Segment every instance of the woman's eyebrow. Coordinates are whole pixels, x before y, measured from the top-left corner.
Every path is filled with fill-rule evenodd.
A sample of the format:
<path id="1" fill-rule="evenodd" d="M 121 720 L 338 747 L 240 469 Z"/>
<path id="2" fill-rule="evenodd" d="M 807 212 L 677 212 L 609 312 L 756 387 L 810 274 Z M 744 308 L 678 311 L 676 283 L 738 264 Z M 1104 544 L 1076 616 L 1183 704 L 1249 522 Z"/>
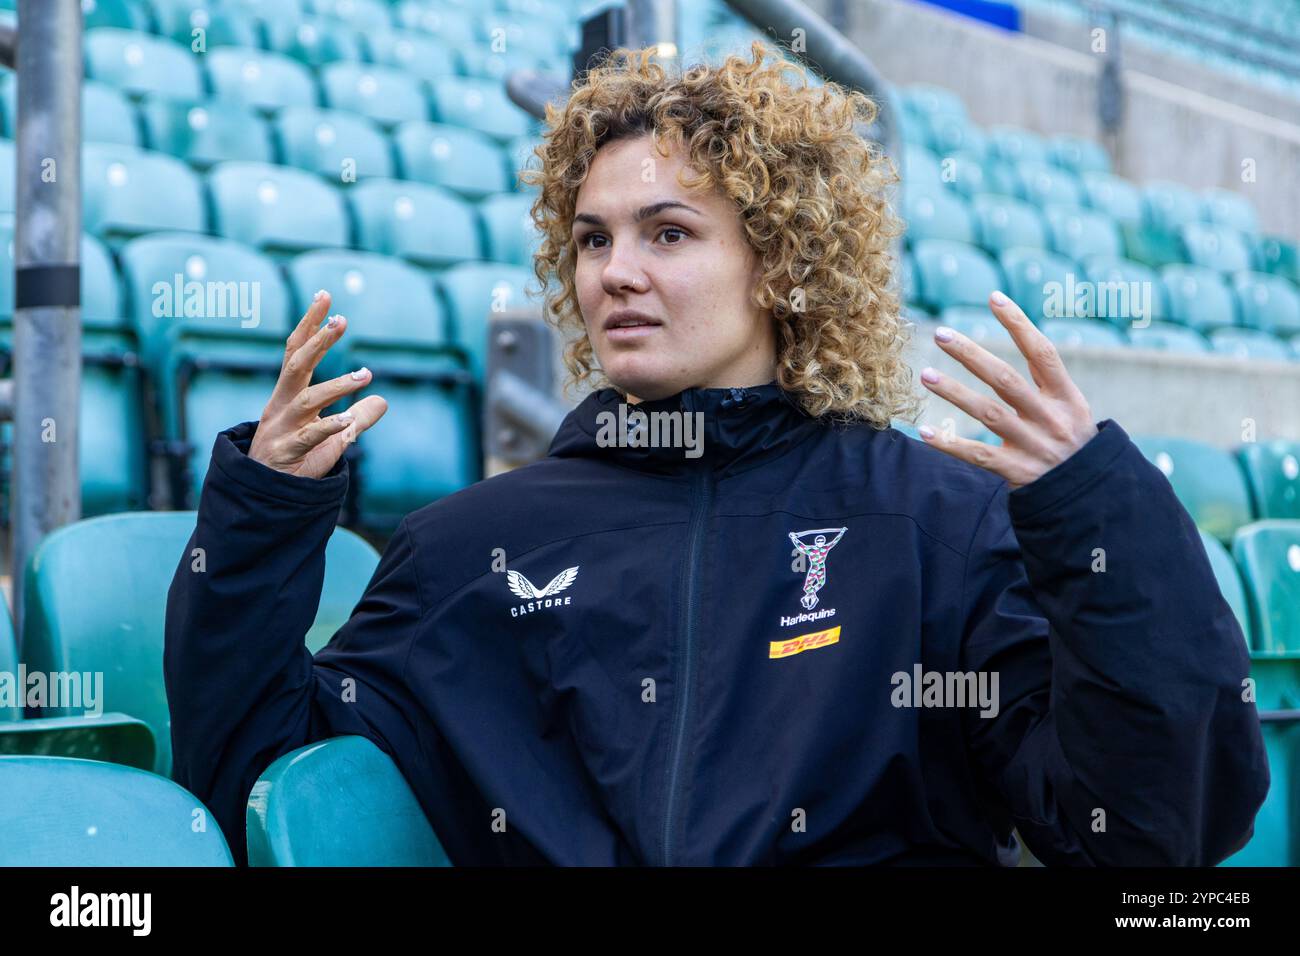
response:
<path id="1" fill-rule="evenodd" d="M 673 200 L 664 200 L 641 207 L 635 214 L 635 221 L 640 222 L 657 214 L 667 209 L 681 209 L 702 217 L 703 213 L 693 207 L 681 202 Z M 577 213 L 574 218 L 574 224 L 583 223 L 600 226 L 605 224 L 603 219 L 596 215 L 588 213 Z"/>

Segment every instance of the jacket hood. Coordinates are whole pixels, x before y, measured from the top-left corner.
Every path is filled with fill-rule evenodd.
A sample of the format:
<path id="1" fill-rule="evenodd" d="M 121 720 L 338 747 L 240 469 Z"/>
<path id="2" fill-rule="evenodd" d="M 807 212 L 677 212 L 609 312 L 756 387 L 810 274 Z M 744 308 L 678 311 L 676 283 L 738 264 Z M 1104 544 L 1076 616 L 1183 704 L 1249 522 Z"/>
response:
<path id="1" fill-rule="evenodd" d="M 664 398 L 632 404 L 616 389 L 610 386 L 591 393 L 567 415 L 553 439 L 548 454 L 553 457 L 585 457 L 606 460 L 625 467 L 665 475 L 684 474 L 702 465 L 726 473 L 743 471 L 791 451 L 826 425 L 806 413 L 791 394 L 772 381 L 766 384 L 741 388 L 690 388 Z"/>

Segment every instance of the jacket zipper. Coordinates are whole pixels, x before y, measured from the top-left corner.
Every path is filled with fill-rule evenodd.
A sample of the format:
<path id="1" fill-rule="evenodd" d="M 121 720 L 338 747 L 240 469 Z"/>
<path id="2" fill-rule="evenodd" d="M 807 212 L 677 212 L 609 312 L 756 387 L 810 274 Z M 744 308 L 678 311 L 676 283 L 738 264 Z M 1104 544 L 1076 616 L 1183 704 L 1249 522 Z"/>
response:
<path id="1" fill-rule="evenodd" d="M 706 452 L 692 478 L 693 506 L 689 528 L 687 557 L 684 567 L 685 591 L 683 631 L 684 637 L 684 652 L 679 669 L 679 681 L 674 723 L 673 748 L 669 764 L 661 864 L 671 867 L 673 858 L 672 833 L 674 814 L 680 791 L 679 775 L 690 700 L 690 690 L 692 681 L 698 583 L 698 568 L 702 534 L 713 494 L 713 475 Z M 688 413 L 694 412 L 689 392 L 683 404 Z"/>

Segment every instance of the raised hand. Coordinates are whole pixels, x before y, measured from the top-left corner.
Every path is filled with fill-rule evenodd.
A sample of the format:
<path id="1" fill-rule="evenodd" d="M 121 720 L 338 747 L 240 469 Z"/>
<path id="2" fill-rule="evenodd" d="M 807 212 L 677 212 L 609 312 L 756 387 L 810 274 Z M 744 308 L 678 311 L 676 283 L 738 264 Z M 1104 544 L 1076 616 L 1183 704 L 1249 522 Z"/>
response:
<path id="1" fill-rule="evenodd" d="M 319 478 L 330 472 L 350 442 L 386 414 L 387 401 L 378 395 L 367 396 L 342 413 L 321 419 L 318 412 L 344 396 L 367 386 L 372 374 L 364 368 L 314 386 L 310 384 L 312 373 L 330 347 L 345 333 L 346 318 L 335 315 L 322 326 L 332 300 L 328 292 L 321 290 L 287 341 L 281 373 L 271 396 L 262 413 L 247 455 L 267 466 L 292 475 Z"/>
<path id="2" fill-rule="evenodd" d="M 1029 384 L 1013 367 L 957 331 L 941 327 L 935 334 L 936 343 L 995 391 L 1007 404 L 996 401 L 928 367 L 922 371 L 921 382 L 932 391 L 968 413 L 1004 440 L 1000 447 L 960 437 L 944 435 L 927 425 L 918 429 L 924 441 L 948 453 L 1002 476 L 1013 489 L 1030 483 L 1078 451 L 1098 431 L 1087 402 L 1068 374 L 1054 345 L 1009 298 L 997 291 L 990 296 L 990 310 L 1009 332 L 1026 359 L 1037 389 Z"/>

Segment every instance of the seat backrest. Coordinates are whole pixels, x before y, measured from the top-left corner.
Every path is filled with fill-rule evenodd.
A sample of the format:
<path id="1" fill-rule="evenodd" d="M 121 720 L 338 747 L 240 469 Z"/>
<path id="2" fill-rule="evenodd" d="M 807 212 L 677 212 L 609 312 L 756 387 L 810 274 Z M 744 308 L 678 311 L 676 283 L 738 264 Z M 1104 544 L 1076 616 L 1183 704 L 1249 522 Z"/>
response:
<path id="1" fill-rule="evenodd" d="M 199 800 L 173 781 L 141 770 L 101 761 L 49 756 L 0 756 L 0 791 L 6 796 L 0 803 L 0 866 L 234 866 L 230 851 L 216 821 Z"/>
<path id="2" fill-rule="evenodd" d="M 1180 501 L 1198 526 L 1225 543 L 1231 542 L 1237 529 L 1252 520 L 1249 497 L 1243 473 L 1229 452 L 1204 443 L 1186 439 L 1151 435 L 1133 435 L 1133 441 L 1147 458 L 1155 464 L 1167 478 Z"/>
<path id="3" fill-rule="evenodd" d="M 1278 519 L 1268 519 L 1247 525 L 1238 531 L 1232 542 L 1233 555 L 1241 571 L 1252 612 L 1253 628 L 1257 650 L 1272 653 L 1300 653 L 1300 523 Z"/>
<path id="4" fill-rule="evenodd" d="M 30 671 L 103 672 L 103 709 L 127 713 L 148 723 L 158 744 L 156 772 L 170 773 L 170 720 L 162 669 L 166 602 L 171 580 L 180 560 L 191 560 L 184 550 L 197 521 L 195 511 L 124 513 L 83 520 L 48 534 L 31 557 L 24 580 L 26 616 L 23 628 L 22 656 Z M 317 621 L 344 621 L 350 616 L 379 560 L 375 550 L 346 529 L 336 529 L 326 551 L 326 574 Z"/>
<path id="5" fill-rule="evenodd" d="M 393 761 L 369 740 L 358 736 L 346 736 L 307 745 L 277 759 L 257 780 L 250 795 L 246 816 L 249 864 L 255 866 L 449 866 L 449 860 L 410 787 Z"/>

